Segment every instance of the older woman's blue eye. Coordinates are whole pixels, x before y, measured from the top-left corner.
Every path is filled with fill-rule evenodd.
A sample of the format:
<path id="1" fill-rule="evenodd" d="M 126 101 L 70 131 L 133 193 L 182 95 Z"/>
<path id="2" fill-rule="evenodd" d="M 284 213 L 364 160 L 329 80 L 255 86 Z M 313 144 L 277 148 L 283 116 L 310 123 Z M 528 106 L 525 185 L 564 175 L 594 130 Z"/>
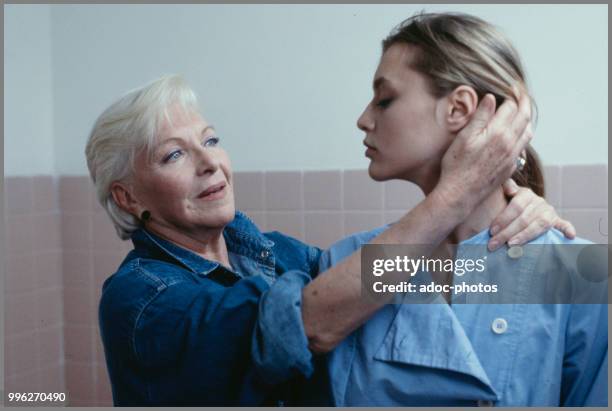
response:
<path id="1" fill-rule="evenodd" d="M 216 146 L 219 142 L 219 138 L 217 137 L 211 137 L 204 142 L 204 146 L 211 147 L 212 147 Z"/>
<path id="2" fill-rule="evenodd" d="M 166 162 L 178 159 L 182 153 L 182 151 L 180 150 L 176 150 L 172 152 L 165 157 L 164 156 L 163 162 L 166 163 Z"/>

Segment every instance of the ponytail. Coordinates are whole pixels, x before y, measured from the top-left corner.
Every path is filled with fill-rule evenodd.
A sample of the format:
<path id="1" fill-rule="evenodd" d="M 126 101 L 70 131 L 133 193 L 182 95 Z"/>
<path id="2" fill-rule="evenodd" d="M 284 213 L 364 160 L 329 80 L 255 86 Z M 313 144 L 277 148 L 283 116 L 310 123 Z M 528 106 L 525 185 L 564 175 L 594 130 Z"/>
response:
<path id="1" fill-rule="evenodd" d="M 525 165 L 522 170 L 516 170 L 512 176 L 513 180 L 520 186 L 530 188 L 533 192 L 539 196 L 544 197 L 545 193 L 545 186 L 541 163 L 537 154 L 531 145 L 527 145 L 526 150 Z"/>

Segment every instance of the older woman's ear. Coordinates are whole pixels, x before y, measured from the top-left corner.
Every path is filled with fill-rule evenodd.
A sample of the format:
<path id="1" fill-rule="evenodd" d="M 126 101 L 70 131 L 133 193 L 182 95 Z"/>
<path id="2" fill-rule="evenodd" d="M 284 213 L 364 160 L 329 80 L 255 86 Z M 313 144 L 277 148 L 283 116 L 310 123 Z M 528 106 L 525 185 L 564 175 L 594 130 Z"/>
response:
<path id="1" fill-rule="evenodd" d="M 124 183 L 115 181 L 111 184 L 110 191 L 113 198 L 116 204 L 124 211 L 138 217 L 142 208 L 143 208 L 133 194 L 130 187 L 129 187 Z"/>
<path id="2" fill-rule="evenodd" d="M 450 132 L 458 132 L 466 126 L 470 120 L 478 105 L 478 96 L 475 90 L 469 86 L 462 85 L 454 89 L 446 98 L 447 105 L 445 122 Z"/>

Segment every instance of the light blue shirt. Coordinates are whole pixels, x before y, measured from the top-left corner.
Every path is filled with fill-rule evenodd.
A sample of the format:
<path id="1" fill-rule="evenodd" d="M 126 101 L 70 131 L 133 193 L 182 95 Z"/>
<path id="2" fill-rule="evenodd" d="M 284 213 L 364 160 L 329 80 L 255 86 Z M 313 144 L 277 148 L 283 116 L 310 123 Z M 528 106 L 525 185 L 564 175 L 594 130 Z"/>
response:
<path id="1" fill-rule="evenodd" d="M 345 339 L 327 358 L 333 401 L 337 406 L 443 406 L 447 405 L 546 406 L 607 406 L 607 351 L 608 337 L 606 304 L 444 304 L 388 304 L 378 311 L 368 322 Z M 383 231 L 386 227 L 344 238 L 324 252 L 320 261 L 320 273 L 336 264 Z M 490 263 L 512 265 L 512 272 L 524 279 L 524 290 L 532 286 L 537 257 L 527 252 L 519 258 L 509 258 L 507 248 L 503 247 L 488 255 Z M 529 244 L 585 244 L 584 240 L 567 240 L 557 230 L 551 230 Z M 490 237 L 487 230 L 459 244 L 458 256 L 463 245 L 486 244 Z"/>

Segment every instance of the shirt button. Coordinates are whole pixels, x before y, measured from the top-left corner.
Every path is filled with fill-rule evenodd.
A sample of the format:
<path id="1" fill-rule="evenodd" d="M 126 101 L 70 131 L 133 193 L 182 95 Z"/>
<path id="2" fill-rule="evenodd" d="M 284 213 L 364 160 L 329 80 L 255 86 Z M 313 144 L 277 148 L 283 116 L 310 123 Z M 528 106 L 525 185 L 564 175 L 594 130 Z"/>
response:
<path id="1" fill-rule="evenodd" d="M 508 327 L 507 321 L 503 318 L 498 318 L 493 321 L 492 326 L 492 331 L 497 334 L 502 334 L 506 332 Z"/>
<path id="2" fill-rule="evenodd" d="M 489 400 L 478 400 L 477 405 L 480 407 L 491 407 L 493 406 L 493 402 Z"/>
<path id="3" fill-rule="evenodd" d="M 261 253 L 261 257 L 265 259 L 266 258 L 270 255 L 270 252 L 267 250 L 263 250 Z"/>
<path id="4" fill-rule="evenodd" d="M 512 246 L 507 250 L 507 254 L 510 258 L 515 259 L 517 259 L 523 256 L 523 248 L 520 246 Z"/>

